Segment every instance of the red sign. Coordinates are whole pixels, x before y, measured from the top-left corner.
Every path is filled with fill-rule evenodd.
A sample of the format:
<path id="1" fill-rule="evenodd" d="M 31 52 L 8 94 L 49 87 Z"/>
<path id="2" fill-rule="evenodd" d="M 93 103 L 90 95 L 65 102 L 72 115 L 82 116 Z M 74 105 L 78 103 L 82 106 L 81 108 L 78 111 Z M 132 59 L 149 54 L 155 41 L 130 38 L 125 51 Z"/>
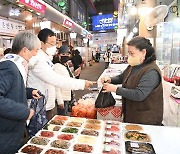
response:
<path id="1" fill-rule="evenodd" d="M 36 0 L 18 0 L 16 1 L 36 11 L 43 14 L 45 13 L 46 7 L 45 5 Z"/>
<path id="2" fill-rule="evenodd" d="M 72 27 L 73 29 L 74 24 L 70 21 L 71 20 L 65 19 L 63 23 L 64 26 L 71 29 Z"/>

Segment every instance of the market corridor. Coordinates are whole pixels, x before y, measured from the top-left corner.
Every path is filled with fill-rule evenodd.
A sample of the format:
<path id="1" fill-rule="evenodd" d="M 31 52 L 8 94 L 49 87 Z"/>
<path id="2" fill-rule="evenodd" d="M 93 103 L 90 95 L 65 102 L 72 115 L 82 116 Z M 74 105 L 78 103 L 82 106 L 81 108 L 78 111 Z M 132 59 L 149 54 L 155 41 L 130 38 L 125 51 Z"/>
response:
<path id="1" fill-rule="evenodd" d="M 80 79 L 84 79 L 93 81 L 97 81 L 100 75 L 101 75 L 105 68 L 105 64 L 103 60 L 101 59 L 99 63 L 93 63 L 93 65 L 92 66 L 84 67 L 81 72 Z M 77 90 L 79 91 L 75 91 L 75 96 L 76 100 L 80 99 L 84 94 L 89 93 L 89 90 Z"/>

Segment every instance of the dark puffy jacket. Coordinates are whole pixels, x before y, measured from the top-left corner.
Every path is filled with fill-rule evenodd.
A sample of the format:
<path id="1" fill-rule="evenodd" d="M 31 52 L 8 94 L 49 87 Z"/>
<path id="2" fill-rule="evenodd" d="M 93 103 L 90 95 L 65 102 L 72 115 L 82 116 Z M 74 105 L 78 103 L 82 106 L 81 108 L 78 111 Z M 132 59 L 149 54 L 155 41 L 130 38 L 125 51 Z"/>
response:
<path id="1" fill-rule="evenodd" d="M 24 133 L 26 119 L 27 119 L 29 114 L 29 110 L 27 106 L 27 101 L 26 90 L 24 84 L 23 79 L 17 67 L 13 62 L 9 61 L 2 61 L 4 62 L 0 62 L 0 154 L 14 154 L 22 144 Z"/>

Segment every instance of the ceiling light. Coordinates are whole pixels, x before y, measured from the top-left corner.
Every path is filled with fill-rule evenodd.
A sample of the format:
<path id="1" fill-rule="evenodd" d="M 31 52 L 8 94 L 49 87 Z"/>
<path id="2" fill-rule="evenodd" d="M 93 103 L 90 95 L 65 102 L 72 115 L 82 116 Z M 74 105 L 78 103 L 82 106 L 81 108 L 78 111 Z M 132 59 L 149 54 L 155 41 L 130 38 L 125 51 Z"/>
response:
<path id="1" fill-rule="evenodd" d="M 73 32 L 72 33 L 71 31 L 70 36 L 71 39 L 75 39 L 77 35 L 77 33 Z"/>
<path id="2" fill-rule="evenodd" d="M 136 15 L 137 13 L 137 8 L 134 6 L 132 6 L 130 10 L 130 15 Z"/>
<path id="3" fill-rule="evenodd" d="M 51 22 L 49 21 L 42 21 L 44 22 L 40 22 L 40 25 L 41 29 L 48 28 L 50 29 L 51 27 Z"/>
<path id="4" fill-rule="evenodd" d="M 18 4 L 19 7 L 24 7 L 24 5 L 22 4 Z"/>
<path id="5" fill-rule="evenodd" d="M 88 38 L 83 38 L 83 42 L 86 43 L 88 42 Z"/>
<path id="6" fill-rule="evenodd" d="M 25 19 L 26 20 L 32 20 L 32 15 L 28 15 Z"/>
<path id="7" fill-rule="evenodd" d="M 138 28 L 136 27 L 133 28 L 133 33 L 137 33 L 138 32 Z"/>
<path id="8" fill-rule="evenodd" d="M 20 15 L 20 11 L 17 7 L 16 9 L 12 8 L 11 8 L 9 12 L 9 16 L 19 16 Z"/>

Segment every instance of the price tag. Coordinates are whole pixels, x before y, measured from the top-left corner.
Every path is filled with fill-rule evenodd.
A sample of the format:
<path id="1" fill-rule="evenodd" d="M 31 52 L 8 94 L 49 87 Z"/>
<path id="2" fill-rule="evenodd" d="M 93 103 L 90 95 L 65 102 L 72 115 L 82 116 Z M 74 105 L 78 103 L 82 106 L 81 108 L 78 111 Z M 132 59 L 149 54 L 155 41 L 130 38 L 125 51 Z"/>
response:
<path id="1" fill-rule="evenodd" d="M 109 125 L 107 125 L 106 128 L 111 128 L 111 126 Z"/>
<path id="2" fill-rule="evenodd" d="M 108 125 L 109 124 L 113 123 L 111 121 L 107 121 Z"/>
<path id="3" fill-rule="evenodd" d="M 107 138 L 106 137 L 105 142 L 111 142 L 111 139 Z"/>
<path id="4" fill-rule="evenodd" d="M 139 147 L 138 143 L 130 143 L 130 146 L 133 148 L 139 148 Z"/>
<path id="5" fill-rule="evenodd" d="M 105 146 L 104 149 L 104 151 L 111 151 L 111 148 L 107 146 Z"/>
<path id="6" fill-rule="evenodd" d="M 111 135 L 111 132 L 106 132 L 107 135 Z"/>

